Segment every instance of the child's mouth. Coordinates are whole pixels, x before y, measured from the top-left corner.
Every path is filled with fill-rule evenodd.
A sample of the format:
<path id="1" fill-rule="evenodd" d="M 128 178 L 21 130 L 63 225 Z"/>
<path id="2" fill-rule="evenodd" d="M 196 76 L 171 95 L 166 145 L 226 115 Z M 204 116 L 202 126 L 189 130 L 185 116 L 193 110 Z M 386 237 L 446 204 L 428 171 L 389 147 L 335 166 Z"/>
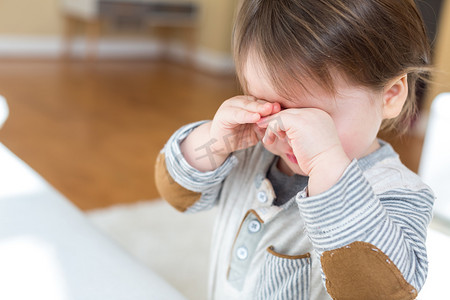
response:
<path id="1" fill-rule="evenodd" d="M 292 163 L 297 164 L 298 164 L 298 162 L 295 156 L 295 155 L 287 153 L 286 152 L 286 156 Z"/>

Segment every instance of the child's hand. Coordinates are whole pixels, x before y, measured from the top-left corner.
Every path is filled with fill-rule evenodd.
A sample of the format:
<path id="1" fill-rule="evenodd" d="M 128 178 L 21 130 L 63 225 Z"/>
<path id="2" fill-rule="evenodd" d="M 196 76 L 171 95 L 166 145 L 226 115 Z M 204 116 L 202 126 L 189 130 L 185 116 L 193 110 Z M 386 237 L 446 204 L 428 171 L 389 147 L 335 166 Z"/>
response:
<path id="1" fill-rule="evenodd" d="M 280 112 L 281 108 L 279 103 L 272 103 L 262 100 L 258 100 L 251 96 L 236 96 L 225 101 L 219 108 L 214 117 L 210 127 L 210 138 L 215 141 L 210 145 L 215 154 L 226 156 L 232 152 L 250 147 L 258 143 L 264 135 L 265 130 L 255 125 L 262 118 Z"/>
<path id="2" fill-rule="evenodd" d="M 254 98 L 250 96 L 237 96 L 225 101 L 219 108 L 211 122 L 204 123 L 196 128 L 184 139 L 180 145 L 181 152 L 188 163 L 193 167 L 200 171 L 205 172 L 214 170 L 223 163 L 232 152 L 250 147 L 256 144 L 264 136 L 265 128 L 259 128 L 256 124 L 261 118 L 280 112 L 281 108 L 279 103 L 272 103 Z"/>
<path id="3" fill-rule="evenodd" d="M 257 123 L 259 127 L 266 129 L 264 137 L 262 141 L 265 145 L 269 146 L 274 143 L 276 139 L 285 139 L 292 149 L 300 168 L 306 175 L 310 176 L 309 187 L 310 196 L 324 191 L 336 183 L 350 162 L 342 146 L 333 120 L 329 114 L 321 110 L 312 108 L 304 108 L 302 109 L 286 109 L 274 115 L 264 118 Z"/>

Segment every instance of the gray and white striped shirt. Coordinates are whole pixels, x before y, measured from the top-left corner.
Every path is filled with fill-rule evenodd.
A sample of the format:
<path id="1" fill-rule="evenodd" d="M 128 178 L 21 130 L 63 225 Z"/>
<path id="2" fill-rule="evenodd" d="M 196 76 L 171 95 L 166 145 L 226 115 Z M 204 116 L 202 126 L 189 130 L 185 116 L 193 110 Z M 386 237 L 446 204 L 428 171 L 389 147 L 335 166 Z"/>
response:
<path id="1" fill-rule="evenodd" d="M 427 258 L 425 246 L 426 231 L 432 215 L 433 193 L 417 176 L 403 165 L 390 145 L 382 141 L 380 149 L 359 160 L 353 160 L 337 184 L 327 191 L 309 198 L 304 190 L 282 205 L 272 205 L 276 196 L 270 182 L 266 177 L 267 171 L 275 157 L 260 144 L 233 154 L 216 170 L 209 172 L 199 172 L 184 160 L 179 144 L 192 130 L 204 122 L 198 122 L 183 127 L 173 135 L 163 149 L 168 173 L 178 184 L 188 190 L 201 193 L 201 198 L 186 211 L 192 213 L 218 206 L 218 210 L 213 237 L 209 289 L 209 299 L 331 299 L 325 286 L 328 279 L 321 261 L 323 254 L 334 255 L 333 250 L 351 248 L 353 242 L 364 242 L 372 250 L 387 256 L 386 263 L 393 264 L 412 287 L 412 293 L 419 291 L 425 282 L 427 271 Z"/>

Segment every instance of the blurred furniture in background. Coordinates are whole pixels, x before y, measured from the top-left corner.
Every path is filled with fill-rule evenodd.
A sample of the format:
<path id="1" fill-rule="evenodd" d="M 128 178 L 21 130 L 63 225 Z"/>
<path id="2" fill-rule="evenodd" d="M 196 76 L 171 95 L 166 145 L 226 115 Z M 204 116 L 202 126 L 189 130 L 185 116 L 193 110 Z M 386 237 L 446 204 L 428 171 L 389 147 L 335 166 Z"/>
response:
<path id="1" fill-rule="evenodd" d="M 450 250 L 450 133 L 450 93 L 441 93 L 432 101 L 429 116 L 418 173 L 422 178 L 434 191 L 436 198 L 434 206 L 434 216 L 429 229 L 427 239 L 427 247 L 429 263 L 429 271 L 427 280 L 423 289 L 419 294 L 418 299 L 422 300 L 435 299 L 441 299 L 446 292 L 444 287 L 448 285 L 448 272 L 450 268 L 450 261 L 447 256 Z"/>
<path id="2" fill-rule="evenodd" d="M 450 93 L 444 93 L 437 96 L 435 100 L 432 102 L 429 117 L 420 163 L 419 174 L 426 183 L 431 186 L 437 198 L 434 207 L 434 217 L 450 226 L 450 133 Z"/>
<path id="3" fill-rule="evenodd" d="M 6 120 L 9 114 L 9 110 L 6 101 L 3 96 L 0 96 L 0 129 Z"/>
<path id="4" fill-rule="evenodd" d="M 78 23 L 84 24 L 87 43 L 86 52 L 86 57 L 92 59 L 96 57 L 97 50 L 96 46 L 101 33 L 101 25 L 103 21 L 109 22 L 118 25 L 125 23 L 138 25 L 142 27 L 147 27 L 173 30 L 182 30 L 185 44 L 188 51 L 186 56 L 189 57 L 189 52 L 192 52 L 195 45 L 199 10 L 197 3 L 189 0 L 77 0 L 62 0 L 62 8 L 65 20 L 64 43 L 63 55 L 70 58 L 71 46 L 71 40 Z"/>
<path id="5" fill-rule="evenodd" d="M 433 48 L 433 55 L 432 60 L 434 71 L 433 69 L 431 80 L 428 84 L 428 88 L 422 108 L 425 115 L 430 111 L 431 104 L 438 95 L 445 92 L 449 92 L 450 88 L 449 84 L 450 80 L 450 57 L 448 53 L 450 46 L 450 0 L 442 0 L 440 6 L 440 11 L 436 12 L 437 6 L 435 3 L 439 0 L 431 0 L 429 1 L 420 1 L 424 7 L 428 6 L 434 9 L 427 9 L 431 12 L 435 11 L 435 19 L 439 19 L 435 22 L 438 22 L 435 38 L 432 42 Z M 430 12 L 428 19 L 434 18 Z"/>
<path id="6" fill-rule="evenodd" d="M 0 299 L 26 300 L 31 299 L 54 300 L 96 300 L 100 299 L 117 300 L 127 299 L 140 300 L 186 300 L 183 296 L 158 275 L 141 264 L 109 238 L 104 235 L 89 222 L 85 215 L 27 165 L 0 143 L 0 280 L 1 284 Z M 3 115 L 4 99 L 0 96 L 0 116 Z"/>
<path id="7" fill-rule="evenodd" d="M 427 31 L 428 36 L 434 47 L 434 41 L 435 41 L 438 28 L 439 19 L 440 19 L 442 5 L 445 0 L 425 0 L 427 1 L 415 0 L 416 3 L 422 15 Z"/>
<path id="8" fill-rule="evenodd" d="M 415 0 L 416 3 L 421 13 L 426 29 L 429 40 L 431 44 L 432 55 L 431 59 L 434 63 L 434 53 L 435 45 L 441 13 L 444 0 L 425 0 L 427 1 Z M 416 90 L 418 106 L 421 112 L 424 108 L 426 111 L 429 107 L 427 101 L 427 92 L 429 84 L 421 80 L 420 82 L 421 88 Z"/>

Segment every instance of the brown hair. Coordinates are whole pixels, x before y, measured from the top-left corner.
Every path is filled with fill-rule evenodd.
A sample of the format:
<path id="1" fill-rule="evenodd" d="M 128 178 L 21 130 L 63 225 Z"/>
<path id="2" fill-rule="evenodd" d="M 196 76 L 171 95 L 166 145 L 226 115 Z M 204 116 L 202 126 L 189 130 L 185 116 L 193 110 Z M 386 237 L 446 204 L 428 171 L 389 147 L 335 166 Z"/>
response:
<path id="1" fill-rule="evenodd" d="M 421 16 L 413 0 L 242 0 L 235 25 L 233 45 L 237 74 L 245 91 L 246 85 L 243 72 L 250 50 L 262 64 L 262 69 L 278 92 L 288 98 L 294 93 L 293 86 L 302 84 L 302 79 L 309 78 L 317 82 L 322 82 L 322 86 L 330 92 L 335 92 L 331 71 L 336 70 L 346 77 L 351 83 L 380 92 L 390 80 L 408 73 L 409 94 L 401 115 L 394 120 L 388 120 L 382 127 L 404 127 L 415 110 L 416 104 L 416 87 L 419 79 L 428 75 L 430 54 L 429 43 Z"/>

